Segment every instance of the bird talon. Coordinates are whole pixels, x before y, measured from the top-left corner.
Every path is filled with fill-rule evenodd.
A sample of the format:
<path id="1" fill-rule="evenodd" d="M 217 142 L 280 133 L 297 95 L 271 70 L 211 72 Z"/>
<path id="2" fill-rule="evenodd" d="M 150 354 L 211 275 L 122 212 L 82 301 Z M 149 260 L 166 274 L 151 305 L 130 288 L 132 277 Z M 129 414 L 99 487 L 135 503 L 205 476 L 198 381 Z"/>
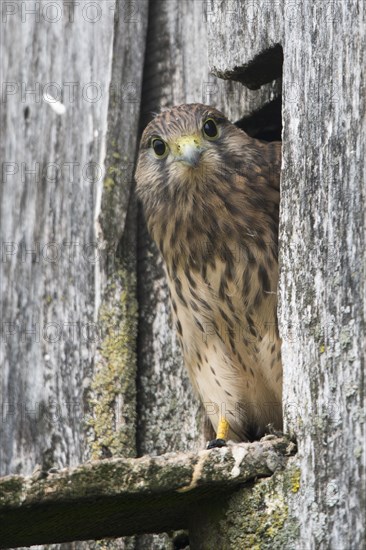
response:
<path id="1" fill-rule="evenodd" d="M 207 445 L 207 449 L 217 448 L 226 447 L 227 445 L 226 441 L 225 440 L 220 438 L 216 438 L 216 439 L 210 441 Z"/>

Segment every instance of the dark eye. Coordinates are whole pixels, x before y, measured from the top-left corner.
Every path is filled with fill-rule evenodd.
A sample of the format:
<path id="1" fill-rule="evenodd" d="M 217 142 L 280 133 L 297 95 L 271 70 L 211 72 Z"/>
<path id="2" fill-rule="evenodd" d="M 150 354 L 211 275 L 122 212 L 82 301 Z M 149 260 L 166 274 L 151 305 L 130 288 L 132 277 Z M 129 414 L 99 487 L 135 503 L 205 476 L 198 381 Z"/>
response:
<path id="1" fill-rule="evenodd" d="M 203 127 L 203 132 L 206 137 L 210 138 L 214 138 L 218 136 L 218 131 L 217 126 L 213 119 L 208 119 L 204 122 Z"/>
<path id="2" fill-rule="evenodd" d="M 164 141 L 160 139 L 154 139 L 152 142 L 152 146 L 155 153 L 158 157 L 163 157 L 167 151 L 167 147 Z"/>

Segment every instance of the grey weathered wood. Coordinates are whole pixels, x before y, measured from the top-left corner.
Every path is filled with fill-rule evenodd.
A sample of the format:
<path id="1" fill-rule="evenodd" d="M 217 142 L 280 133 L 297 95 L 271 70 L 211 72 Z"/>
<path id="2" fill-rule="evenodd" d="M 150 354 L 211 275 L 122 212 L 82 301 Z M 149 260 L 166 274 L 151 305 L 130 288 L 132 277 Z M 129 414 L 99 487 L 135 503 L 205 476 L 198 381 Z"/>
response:
<path id="1" fill-rule="evenodd" d="M 207 25 L 209 39 L 208 50 L 210 67 L 213 72 L 223 78 L 229 78 L 241 82 L 252 89 L 256 89 L 263 85 L 271 82 L 281 74 L 281 55 L 279 46 L 283 43 L 284 35 L 284 18 L 293 10 L 298 8 L 298 2 L 290 2 L 286 3 L 277 1 L 256 0 L 244 2 L 237 0 L 211 0 L 206 3 Z"/>
<path id="2" fill-rule="evenodd" d="M 283 45 L 283 170 L 281 188 L 279 321 L 283 342 L 284 384 L 284 407 L 286 427 L 298 439 L 301 476 L 298 498 L 290 504 L 290 511 L 298 519 L 297 547 L 365 549 L 366 442 L 365 433 L 365 198 L 365 97 L 362 84 L 365 76 L 365 2 L 344 0 L 337 2 L 211 2 L 212 17 L 209 42 L 210 63 L 221 76 L 238 78 L 248 83 L 246 71 L 256 63 L 262 53 L 279 43 Z M 293 542 L 283 540 L 281 548 L 292 548 Z"/>
<path id="3" fill-rule="evenodd" d="M 1 157 L 3 173 L 5 161 L 13 163 L 17 173 L 1 182 L 1 221 L 2 261 L 0 266 L 2 330 L 0 347 L 2 412 L 0 427 L 0 472 L 29 474 L 38 463 L 45 469 L 77 464 L 90 457 L 136 455 L 136 387 L 136 263 L 135 259 L 136 211 L 130 195 L 140 112 L 140 100 L 147 17 L 147 1 L 134 6 L 112 0 L 71 4 L 57 0 L 59 11 L 55 13 L 46 1 L 37 4 L 35 15 L 30 2 L 9 2 L 7 13 L 2 2 L 1 41 L 1 78 L 2 92 L 6 82 L 18 92 L 7 95 L 1 105 Z M 61 94 L 66 113 L 58 114 L 42 97 L 42 90 Z M 31 169 L 36 162 L 40 163 L 40 178 L 22 177 L 22 162 Z M 46 176 L 51 162 L 56 164 L 57 178 Z M 22 85 L 36 90 L 36 96 L 22 94 Z M 88 101 L 87 92 L 99 92 L 98 101 Z M 15 334 L 5 343 L 7 322 Z M 96 177 L 88 177 L 88 163 L 95 168 Z M 36 322 L 37 336 L 26 334 Z M 62 336 L 53 342 L 49 341 L 57 329 Z M 37 250 L 33 258 L 20 247 Z M 68 163 L 75 163 L 72 180 Z M 78 548 L 92 548 L 94 543 L 89 543 Z M 56 254 L 56 261 L 50 261 L 48 255 Z M 123 230 L 128 219 L 128 230 Z"/>
<path id="4" fill-rule="evenodd" d="M 58 0 L 59 11 L 43 11 L 49 2 L 34 3 L 37 13 L 25 13 L 33 7 L 27 2 L 1 3 L 1 84 L 10 87 L 1 104 L 1 221 L 2 261 L 0 265 L 2 338 L 0 347 L 2 416 L 0 427 L 0 470 L 2 474 L 18 472 L 29 474 L 38 463 L 47 468 L 79 464 L 88 453 L 83 421 L 87 412 L 84 399 L 91 375 L 95 346 L 98 339 L 95 323 L 95 259 L 98 253 L 94 223 L 95 205 L 102 186 L 102 156 L 107 122 L 108 91 L 111 73 L 114 15 L 103 2 L 101 19 L 94 24 L 85 19 L 95 20 L 98 14 L 84 11 L 81 3 L 72 10 Z M 60 111 L 42 98 L 46 92 L 62 102 L 65 108 Z M 14 10 L 13 15 L 4 13 L 7 5 Z"/>
<path id="5" fill-rule="evenodd" d="M 132 194 L 134 162 L 136 151 L 140 113 L 140 102 L 147 26 L 148 4 L 145 0 L 135 4 L 117 2 L 114 7 L 115 19 L 111 83 L 108 93 L 108 116 L 105 155 L 105 174 L 101 199 L 96 206 L 100 208 L 97 224 L 97 232 L 101 245 L 101 251 L 96 289 L 98 306 L 98 325 L 102 337 L 96 353 L 89 400 L 91 407 L 89 426 L 90 455 L 94 458 L 109 456 L 136 456 L 136 337 L 137 333 L 136 264 L 136 202 Z M 136 546 L 133 538 L 102 542 L 106 547 L 131 549 Z"/>
<path id="6" fill-rule="evenodd" d="M 95 361 L 95 370 L 91 388 L 92 417 L 90 423 L 93 433 L 92 456 L 136 456 L 136 368 L 137 302 L 136 250 L 137 216 L 136 200 L 133 195 L 133 176 L 139 128 L 141 91 L 148 16 L 148 3 L 144 0 L 129 11 L 127 5 L 116 4 L 116 13 L 111 82 L 108 94 L 108 124 L 105 153 L 105 174 L 97 222 L 97 230 L 101 245 L 101 252 L 98 265 L 98 282 L 96 286 L 97 300 L 100 305 L 98 323 L 102 335 Z"/>
<path id="7" fill-rule="evenodd" d="M 281 244 L 280 317 L 284 342 L 285 389 L 284 400 L 288 429 L 297 434 L 301 461 L 302 478 L 300 528 L 300 542 L 315 548 L 347 548 L 356 550 L 366 548 L 366 441 L 365 422 L 366 400 L 365 384 L 366 240 L 366 196 L 365 177 L 366 111 L 364 87 L 365 76 L 365 51 L 366 5 L 364 1 L 343 1 L 331 3 L 299 3 L 296 17 L 285 21 L 284 112 Z"/>
<path id="8" fill-rule="evenodd" d="M 156 532 L 185 527 L 193 520 L 199 508 L 207 505 L 210 501 L 223 499 L 239 485 L 259 477 L 268 476 L 283 468 L 293 451 L 293 445 L 284 439 L 273 439 L 252 444 L 240 444 L 225 448 L 182 454 L 172 453 L 161 456 L 136 459 L 113 459 L 86 463 L 73 469 L 67 469 L 50 473 L 36 472 L 32 477 L 8 476 L 0 479 L 0 511 L 1 531 L 0 548 L 54 542 L 61 542 L 132 534 L 152 531 Z"/>

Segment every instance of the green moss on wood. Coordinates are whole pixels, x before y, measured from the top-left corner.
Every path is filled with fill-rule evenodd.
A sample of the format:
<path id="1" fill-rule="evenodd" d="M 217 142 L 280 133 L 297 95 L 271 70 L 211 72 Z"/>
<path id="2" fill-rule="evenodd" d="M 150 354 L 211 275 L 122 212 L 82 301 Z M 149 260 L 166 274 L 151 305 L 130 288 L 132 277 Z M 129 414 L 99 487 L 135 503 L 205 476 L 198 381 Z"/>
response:
<path id="1" fill-rule="evenodd" d="M 292 473 L 291 478 L 291 489 L 293 493 L 297 493 L 298 492 L 300 488 L 300 484 L 301 472 L 299 468 L 295 468 Z"/>
<path id="2" fill-rule="evenodd" d="M 230 519 L 233 523 L 229 527 L 232 541 L 238 541 L 238 544 L 242 544 L 246 547 L 254 548 L 258 550 L 273 548 L 288 516 L 288 508 L 283 494 L 273 482 L 271 479 L 258 481 L 252 488 L 246 489 L 234 496 L 231 505 Z"/>
<path id="3" fill-rule="evenodd" d="M 136 390 L 135 384 L 136 376 L 136 355 L 135 351 L 137 330 L 136 278 L 129 260 L 125 258 L 123 261 L 116 259 L 116 262 L 121 262 L 120 268 L 115 271 L 108 284 L 100 311 L 99 319 L 103 336 L 94 378 L 92 384 L 93 397 L 91 401 L 92 413 L 89 423 L 92 429 L 91 454 L 93 459 L 111 456 L 135 456 Z"/>
<path id="4" fill-rule="evenodd" d="M 222 503 L 215 503 L 215 508 L 204 512 L 203 517 L 199 518 L 197 532 L 193 527 L 192 538 L 195 545 L 202 550 L 208 550 L 214 547 L 224 550 L 235 550 L 239 548 L 255 550 L 281 550 L 292 547 L 297 535 L 298 525 L 294 518 L 289 517 L 289 498 L 294 489 L 298 487 L 299 479 L 299 469 L 289 464 L 286 470 L 275 473 L 272 477 L 258 480 L 254 484 L 249 484 L 235 493 L 227 499 L 223 499 Z"/>
<path id="5" fill-rule="evenodd" d="M 0 505 L 3 506 L 9 505 L 10 506 L 15 506 L 20 505 L 22 497 L 24 487 L 23 486 L 23 479 L 20 475 L 19 477 L 13 476 L 6 478 L 1 479 L 0 493 Z"/>
<path id="6" fill-rule="evenodd" d="M 112 177 L 108 176 L 104 179 L 104 188 L 109 191 L 110 191 L 114 188 L 115 184 L 115 180 Z"/>

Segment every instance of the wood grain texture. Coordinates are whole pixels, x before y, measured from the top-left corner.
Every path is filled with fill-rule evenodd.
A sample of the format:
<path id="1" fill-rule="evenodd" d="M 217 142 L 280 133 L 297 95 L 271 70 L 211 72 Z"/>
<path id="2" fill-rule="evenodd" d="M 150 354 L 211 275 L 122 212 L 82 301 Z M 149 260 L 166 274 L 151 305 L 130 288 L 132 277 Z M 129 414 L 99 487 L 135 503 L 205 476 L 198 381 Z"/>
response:
<path id="1" fill-rule="evenodd" d="M 366 111 L 364 87 L 365 71 L 365 2 L 299 3 L 296 17 L 285 22 L 284 111 L 281 247 L 280 318 L 284 340 L 283 346 L 285 390 L 284 403 L 288 429 L 297 433 L 302 472 L 301 485 L 300 543 L 316 548 L 347 548 L 356 550 L 365 548 L 366 472 L 365 395 L 365 249 L 365 207 L 366 203 L 365 170 Z"/>
<path id="2" fill-rule="evenodd" d="M 91 391 L 92 416 L 90 423 L 92 434 L 92 454 L 94 458 L 105 456 L 136 456 L 136 381 L 137 295 L 136 256 L 137 212 L 136 202 L 133 192 L 133 177 L 139 125 L 141 92 L 148 17 L 148 2 L 144 1 L 127 9 L 127 4 L 116 4 L 114 41 L 113 41 L 111 81 L 107 96 L 108 104 L 108 116 L 104 164 L 105 170 L 102 193 L 96 205 L 97 229 L 101 250 L 97 267 L 97 280 L 98 324 L 102 336 L 96 353 Z"/>
<path id="3" fill-rule="evenodd" d="M 0 155 L 2 160 L 1 207 L 1 238 L 4 252 L 0 266 L 2 337 L 0 352 L 3 417 L 0 425 L 1 439 L 0 473 L 21 472 L 28 475 L 38 463 L 45 467 L 74 465 L 84 460 L 86 449 L 86 440 L 83 422 L 86 413 L 85 390 L 90 378 L 97 334 L 95 323 L 95 259 L 98 254 L 94 224 L 95 204 L 102 185 L 101 153 L 105 138 L 113 36 L 113 13 L 104 4 L 100 19 L 94 24 L 86 19 L 96 20 L 98 12 L 85 13 L 80 5 L 70 12 L 61 2 L 57 2 L 58 11 L 46 11 L 47 2 L 37 3 L 36 13 L 26 13 L 27 3 L 13 2 L 14 14 L 3 15 L 1 38 L 1 80 L 7 90 L 1 105 L 1 128 Z"/>
<path id="4" fill-rule="evenodd" d="M 59 9 L 52 11 L 49 2 L 33 3 L 13 2 L 2 8 L 1 83 L 6 92 L 1 105 L 1 153 L 3 173 L 1 191 L 1 232 L 2 240 L 1 287 L 2 299 L 1 384 L 2 408 L 0 463 L 0 472 L 30 474 L 37 464 L 44 468 L 74 465 L 92 457 L 136 454 L 136 215 L 135 201 L 130 200 L 140 112 L 140 100 L 147 22 L 147 1 L 134 6 L 112 0 L 96 2 L 51 3 Z M 43 92 L 58 96 L 64 107 L 44 101 Z M 134 540 L 114 541 L 114 548 L 133 548 Z M 95 548 L 94 542 L 78 543 L 78 548 Z M 40 176 L 24 173 L 35 168 L 39 165 Z"/>

